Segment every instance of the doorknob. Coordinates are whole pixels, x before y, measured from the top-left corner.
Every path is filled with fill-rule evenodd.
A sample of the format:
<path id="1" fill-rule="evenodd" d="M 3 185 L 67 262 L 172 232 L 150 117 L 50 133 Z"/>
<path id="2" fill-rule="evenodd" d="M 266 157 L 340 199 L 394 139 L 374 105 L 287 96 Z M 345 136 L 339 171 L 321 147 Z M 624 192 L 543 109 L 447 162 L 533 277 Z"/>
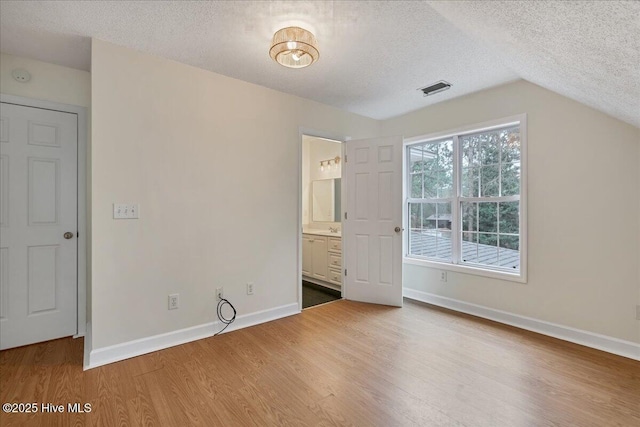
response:
<path id="1" fill-rule="evenodd" d="M 403 232 L 403 228 L 402 228 L 398 226 L 396 226 L 394 230 L 397 233 L 401 232 L 402 230 Z"/>
<path id="2" fill-rule="evenodd" d="M 71 239 L 73 237 L 73 233 L 71 232 L 65 232 L 63 236 L 66 239 Z"/>

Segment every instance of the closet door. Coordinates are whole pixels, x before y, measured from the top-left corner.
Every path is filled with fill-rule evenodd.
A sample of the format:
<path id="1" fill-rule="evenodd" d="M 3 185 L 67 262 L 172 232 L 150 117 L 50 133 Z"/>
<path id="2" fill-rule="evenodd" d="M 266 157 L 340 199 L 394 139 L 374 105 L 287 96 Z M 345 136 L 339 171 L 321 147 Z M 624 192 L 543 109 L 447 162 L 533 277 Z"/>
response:
<path id="1" fill-rule="evenodd" d="M 77 332 L 77 126 L 77 114 L 75 114 L 4 103 L 0 105 L 0 350 L 73 335 Z"/>

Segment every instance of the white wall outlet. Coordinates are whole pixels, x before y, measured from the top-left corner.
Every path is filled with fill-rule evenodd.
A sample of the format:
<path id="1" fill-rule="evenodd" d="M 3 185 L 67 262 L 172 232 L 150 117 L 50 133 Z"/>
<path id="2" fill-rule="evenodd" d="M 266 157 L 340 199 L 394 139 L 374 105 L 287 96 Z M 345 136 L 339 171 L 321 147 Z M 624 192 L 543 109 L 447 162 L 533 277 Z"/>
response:
<path id="1" fill-rule="evenodd" d="M 252 282 L 248 282 L 246 286 L 247 286 L 247 295 L 253 295 L 254 293 L 254 283 Z"/>
<path id="2" fill-rule="evenodd" d="M 171 310 L 178 309 L 179 307 L 179 294 L 170 294 L 168 297 L 168 309 Z"/>
<path id="3" fill-rule="evenodd" d="M 216 289 L 216 296 L 217 300 L 220 300 L 224 298 L 223 288 L 221 287 Z"/>
<path id="4" fill-rule="evenodd" d="M 440 281 L 443 282 L 447 282 L 447 272 L 445 271 L 441 271 L 440 274 Z"/>

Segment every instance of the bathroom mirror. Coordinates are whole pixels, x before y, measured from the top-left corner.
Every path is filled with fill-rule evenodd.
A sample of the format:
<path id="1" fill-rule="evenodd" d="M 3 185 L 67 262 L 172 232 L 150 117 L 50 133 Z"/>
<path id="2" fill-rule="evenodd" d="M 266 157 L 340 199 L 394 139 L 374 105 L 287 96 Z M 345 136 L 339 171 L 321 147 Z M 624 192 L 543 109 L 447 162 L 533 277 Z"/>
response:
<path id="1" fill-rule="evenodd" d="M 341 206 L 341 178 L 329 179 L 312 181 L 311 197 L 312 209 L 312 222 L 340 222 Z"/>

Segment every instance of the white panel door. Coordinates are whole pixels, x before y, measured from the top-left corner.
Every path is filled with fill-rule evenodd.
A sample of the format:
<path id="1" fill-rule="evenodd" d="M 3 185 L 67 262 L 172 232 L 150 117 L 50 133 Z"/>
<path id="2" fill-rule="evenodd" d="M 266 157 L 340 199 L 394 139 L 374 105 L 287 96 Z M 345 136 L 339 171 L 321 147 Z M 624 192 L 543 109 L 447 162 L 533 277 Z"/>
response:
<path id="1" fill-rule="evenodd" d="M 0 111 L 0 350 L 72 335 L 77 331 L 77 115 L 55 111 L 1 103 Z"/>
<path id="2" fill-rule="evenodd" d="M 345 289 L 347 299 L 402 307 L 402 137 L 388 137 L 373 139 L 350 141 L 346 142 L 347 160 L 345 164 L 347 181 L 347 218 L 343 226 L 346 268 Z"/>

